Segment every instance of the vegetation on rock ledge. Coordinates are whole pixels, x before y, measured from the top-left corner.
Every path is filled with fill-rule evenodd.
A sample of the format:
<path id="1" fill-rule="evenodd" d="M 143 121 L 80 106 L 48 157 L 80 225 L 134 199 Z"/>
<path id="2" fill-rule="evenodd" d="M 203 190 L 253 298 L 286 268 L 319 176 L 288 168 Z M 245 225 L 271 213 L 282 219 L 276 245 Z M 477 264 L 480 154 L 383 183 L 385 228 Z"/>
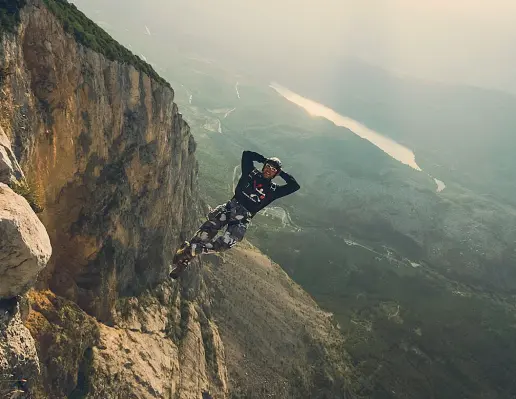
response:
<path id="1" fill-rule="evenodd" d="M 24 180 L 22 181 L 13 181 L 9 183 L 9 187 L 16 193 L 21 196 L 25 198 L 35 213 L 40 213 L 44 211 L 43 200 L 42 196 L 38 194 L 35 183 L 28 183 Z"/>
<path id="2" fill-rule="evenodd" d="M 0 0 L 0 33 L 7 32 L 14 33 L 16 28 L 20 21 L 20 17 L 19 13 L 20 9 L 24 7 L 26 2 L 25 0 Z"/>
<path id="3" fill-rule="evenodd" d="M 147 63 L 120 44 L 107 33 L 87 17 L 74 5 L 65 0 L 44 0 L 49 10 L 61 21 L 66 32 L 72 34 L 79 43 L 103 55 L 111 60 L 132 65 L 138 70 L 145 73 L 150 77 L 160 83 L 170 88 L 170 84 L 164 79 Z"/>

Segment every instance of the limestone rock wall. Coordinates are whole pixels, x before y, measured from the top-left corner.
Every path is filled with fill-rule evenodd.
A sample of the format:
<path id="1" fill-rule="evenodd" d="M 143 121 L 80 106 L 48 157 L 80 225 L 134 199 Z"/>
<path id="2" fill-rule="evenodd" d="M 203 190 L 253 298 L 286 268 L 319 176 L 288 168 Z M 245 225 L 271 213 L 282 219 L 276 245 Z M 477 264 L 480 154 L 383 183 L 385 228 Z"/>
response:
<path id="1" fill-rule="evenodd" d="M 194 155 L 195 142 L 175 103 L 173 90 L 152 80 L 132 66 L 111 61 L 79 44 L 63 30 L 61 23 L 39 0 L 29 0 L 21 12 L 21 21 L 17 35 L 4 35 L 0 45 L 0 67 L 8 71 L 0 91 L 0 113 L 5 134 L 13 144 L 13 150 L 34 191 L 42 200 L 43 211 L 40 216 L 49 234 L 53 248 L 53 255 L 38 284 L 38 289 L 51 288 L 55 293 L 78 303 L 80 307 L 100 320 L 110 322 L 114 304 L 119 296 L 136 294 L 157 284 L 166 275 L 171 255 L 184 229 L 195 221 L 195 185 L 197 165 Z"/>

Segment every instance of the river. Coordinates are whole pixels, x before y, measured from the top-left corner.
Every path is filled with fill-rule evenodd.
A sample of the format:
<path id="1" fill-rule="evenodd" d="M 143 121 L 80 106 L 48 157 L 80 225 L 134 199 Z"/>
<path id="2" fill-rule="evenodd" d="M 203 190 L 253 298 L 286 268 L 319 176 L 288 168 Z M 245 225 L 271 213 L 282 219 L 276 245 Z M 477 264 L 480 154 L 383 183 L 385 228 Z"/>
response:
<path id="1" fill-rule="evenodd" d="M 418 171 L 423 171 L 416 162 L 414 152 L 410 149 L 383 135 L 369 128 L 363 124 L 351 118 L 342 115 L 330 108 L 324 105 L 304 97 L 274 82 L 270 85 L 276 92 L 289 101 L 305 109 L 310 115 L 325 118 L 333 123 L 337 126 L 346 128 L 360 137 L 367 140 L 396 160 Z M 432 177 L 437 186 L 437 192 L 441 192 L 447 186 L 440 180 Z"/>
<path id="2" fill-rule="evenodd" d="M 306 98 L 276 83 L 271 83 L 270 86 L 286 99 L 305 109 L 310 115 L 315 116 L 323 117 L 334 123 L 337 126 L 346 128 L 362 138 L 367 140 L 385 152 L 393 158 L 419 171 L 421 171 L 415 160 L 415 155 L 412 150 L 381 134 L 371 129 L 359 122 L 340 114 L 328 107 L 314 101 Z"/>

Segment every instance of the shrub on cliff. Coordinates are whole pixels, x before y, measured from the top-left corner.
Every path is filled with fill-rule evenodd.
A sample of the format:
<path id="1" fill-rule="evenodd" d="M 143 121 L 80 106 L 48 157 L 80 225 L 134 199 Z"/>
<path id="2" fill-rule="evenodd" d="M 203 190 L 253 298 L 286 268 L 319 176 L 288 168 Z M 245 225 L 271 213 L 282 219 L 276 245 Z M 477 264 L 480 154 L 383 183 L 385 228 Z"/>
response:
<path id="1" fill-rule="evenodd" d="M 20 9 L 24 7 L 26 2 L 25 0 L 0 0 L 0 34 L 6 31 L 9 32 L 14 33 L 16 28 L 20 22 L 20 18 L 19 13 Z"/>
<path id="2" fill-rule="evenodd" d="M 44 202 L 41 194 L 39 194 L 35 184 L 31 181 L 30 183 L 26 181 L 13 181 L 8 185 L 14 192 L 21 196 L 25 198 L 35 213 L 40 213 L 44 211 L 43 201 Z"/>

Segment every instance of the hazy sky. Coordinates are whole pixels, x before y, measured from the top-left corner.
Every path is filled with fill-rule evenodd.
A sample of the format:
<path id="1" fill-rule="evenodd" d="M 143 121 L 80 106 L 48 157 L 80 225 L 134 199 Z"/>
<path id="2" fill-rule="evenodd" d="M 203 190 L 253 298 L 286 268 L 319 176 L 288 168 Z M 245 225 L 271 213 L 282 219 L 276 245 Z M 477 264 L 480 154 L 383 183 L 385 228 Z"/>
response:
<path id="1" fill-rule="evenodd" d="M 509 86 L 511 90 L 516 89 L 516 25 L 513 20 L 516 15 L 516 2 L 503 0 L 455 0 L 451 1 L 441 0 L 420 1 L 398 0 L 389 1 L 366 1 L 364 6 L 358 8 L 357 17 L 354 23 L 350 21 L 349 25 L 362 30 L 357 39 L 350 42 L 350 51 L 354 54 L 374 63 L 409 74 L 447 81 L 456 81 L 502 88 Z"/>
<path id="2" fill-rule="evenodd" d="M 506 0 L 254 0 L 113 0 L 104 5 L 98 0 L 75 0 L 81 8 L 90 9 L 97 3 L 99 8 L 112 7 L 120 20 L 140 20 L 151 28 L 176 30 L 195 35 L 202 40 L 225 45 L 233 50 L 289 60 L 308 65 L 330 64 L 343 55 L 352 56 L 400 73 L 427 79 L 497 88 L 516 93 L 516 1 Z"/>

